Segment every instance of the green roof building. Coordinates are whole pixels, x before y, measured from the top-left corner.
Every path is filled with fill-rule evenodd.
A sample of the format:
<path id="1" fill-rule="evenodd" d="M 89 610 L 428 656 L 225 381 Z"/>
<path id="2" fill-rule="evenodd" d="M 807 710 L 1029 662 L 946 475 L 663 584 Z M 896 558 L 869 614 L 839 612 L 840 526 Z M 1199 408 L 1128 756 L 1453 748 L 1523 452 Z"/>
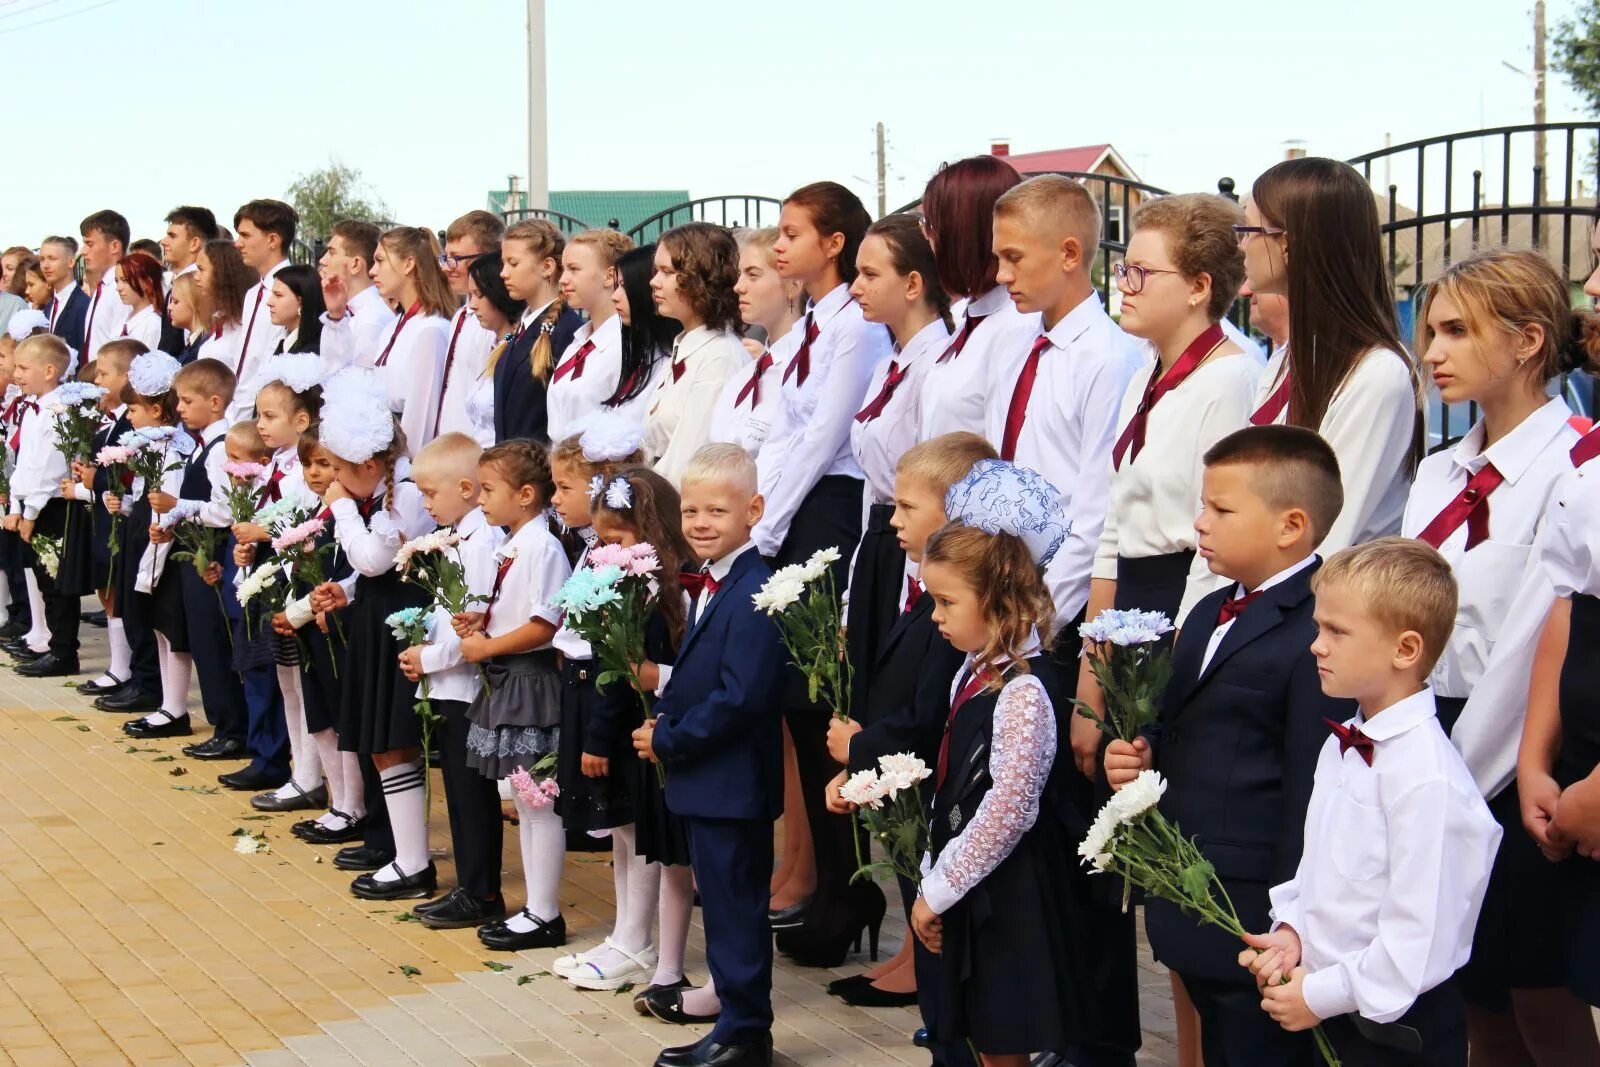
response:
<path id="1" fill-rule="evenodd" d="M 549 195 L 549 207 L 552 211 L 579 219 L 591 227 L 603 227 L 616 220 L 617 228 L 625 232 L 657 213 L 688 201 L 690 196 L 687 190 L 578 190 L 574 191 L 552 191 Z M 505 212 L 509 191 L 491 191 L 488 195 L 488 210 L 500 214 Z"/>

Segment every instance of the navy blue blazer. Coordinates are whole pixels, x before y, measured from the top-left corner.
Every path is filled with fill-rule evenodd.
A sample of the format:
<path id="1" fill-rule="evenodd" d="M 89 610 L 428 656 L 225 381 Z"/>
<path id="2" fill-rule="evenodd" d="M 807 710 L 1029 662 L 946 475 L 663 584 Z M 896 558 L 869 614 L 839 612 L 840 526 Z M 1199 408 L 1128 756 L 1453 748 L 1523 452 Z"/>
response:
<path id="1" fill-rule="evenodd" d="M 530 357 L 539 335 L 538 329 L 530 328 L 508 346 L 496 365 L 493 378 L 495 440 L 499 442 L 518 437 L 548 443 L 547 384 L 532 375 Z M 558 359 L 584 321 L 581 315 L 567 307 L 556 320 L 551 337 L 553 359 Z"/>
<path id="2" fill-rule="evenodd" d="M 655 708 L 654 750 L 665 768 L 667 806 L 678 816 L 721 819 L 772 820 L 782 813 L 783 778 L 781 694 L 787 658 L 777 623 L 756 609 L 751 600 L 772 573 L 753 547 L 735 559 L 728 576 L 684 639 L 665 692 Z"/>
<path id="3" fill-rule="evenodd" d="M 966 657 L 943 639 L 932 619 L 932 597 L 924 593 L 910 611 L 900 612 L 882 645 L 876 664 L 871 665 L 864 707 L 856 708 L 854 714 L 865 726 L 851 741 L 849 771 L 875 769 L 880 756 L 904 752 L 912 753 L 931 766 L 935 760 L 951 702 L 950 685 Z"/>
<path id="4" fill-rule="evenodd" d="M 1233 584 L 1197 603 L 1173 650 L 1173 677 L 1164 699 L 1159 728 L 1151 733 L 1155 766 L 1169 781 L 1161 809 L 1196 843 L 1215 868 L 1247 931 L 1267 930 L 1268 888 L 1292 877 L 1301 857 L 1305 817 L 1318 756 L 1330 730 L 1324 718 L 1340 722 L 1355 713 L 1355 702 L 1324 696 L 1310 647 L 1316 635 L 1311 582 L 1320 560 L 1266 591 L 1236 618 L 1204 673 L 1200 668 L 1223 601 L 1235 593 Z M 1156 958 L 1180 973 L 1228 981 L 1250 980 L 1235 962 L 1241 945 L 1227 934 L 1201 925 L 1171 905 L 1152 899 L 1146 905 L 1147 933 Z"/>
<path id="5" fill-rule="evenodd" d="M 77 352 L 81 360 L 83 354 L 85 339 L 85 329 L 90 300 L 80 287 L 76 285 L 72 289 L 65 308 L 58 312 L 52 332 Z"/>

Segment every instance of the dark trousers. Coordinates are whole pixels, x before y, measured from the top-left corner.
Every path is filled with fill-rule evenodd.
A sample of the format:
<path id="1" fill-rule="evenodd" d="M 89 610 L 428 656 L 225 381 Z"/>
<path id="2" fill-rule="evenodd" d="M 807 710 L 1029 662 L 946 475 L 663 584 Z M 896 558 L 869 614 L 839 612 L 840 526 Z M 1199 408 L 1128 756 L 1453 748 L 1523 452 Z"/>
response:
<path id="1" fill-rule="evenodd" d="M 204 712 L 217 737 L 245 742 L 247 731 L 246 703 L 242 678 L 232 667 L 233 656 L 230 624 L 225 616 L 217 587 L 206 585 L 190 563 L 168 563 L 178 567 L 191 653 L 201 692 Z"/>
<path id="2" fill-rule="evenodd" d="M 766 820 L 708 819 L 685 817 L 695 878 L 701 899 L 708 967 L 714 979 L 722 1010 L 709 1038 L 720 1045 L 759 1042 L 771 1031 L 772 937 L 768 915 L 770 878 L 773 864 L 772 825 Z"/>
<path id="3" fill-rule="evenodd" d="M 50 633 L 49 651 L 59 659 L 77 663 L 79 652 L 80 597 L 58 590 L 57 583 L 36 560 L 30 551 L 29 555 L 45 606 L 45 621 Z M 34 535 L 60 538 L 65 530 L 66 506 L 61 499 L 52 499 L 42 509 L 35 523 Z"/>
<path id="4" fill-rule="evenodd" d="M 1314 1040 L 1309 1032 L 1293 1033 L 1286 1031 L 1261 1009 L 1261 994 L 1248 976 L 1242 981 L 1224 981 L 1187 975 L 1180 976 L 1200 1018 L 1203 1059 L 1206 1067 L 1253 1067 L 1260 1064 L 1272 1064 L 1276 1067 L 1313 1067 L 1320 1062 Z"/>
<path id="5" fill-rule="evenodd" d="M 467 764 L 466 742 L 469 726 L 466 715 L 469 704 L 459 701 L 435 700 L 434 706 L 444 719 L 440 745 L 442 753 L 442 775 L 458 884 L 464 890 L 477 898 L 488 898 L 500 893 L 503 838 L 503 823 L 497 784 Z"/>
<path id="6" fill-rule="evenodd" d="M 144 613 L 144 620 L 137 624 L 130 624 L 123 604 L 113 603 L 113 613 L 124 620 L 124 633 L 130 647 L 130 678 L 136 689 L 144 693 L 160 694 L 162 687 L 155 629 L 147 624 L 148 610 Z M 119 566 L 129 561 L 119 560 Z"/>
<path id="7" fill-rule="evenodd" d="M 242 687 L 246 712 L 246 746 L 251 758 L 251 769 L 275 775 L 287 775 L 289 771 L 289 746 L 285 713 L 274 665 L 246 668 L 242 673 Z M 244 640 L 243 624 L 235 622 L 235 642 Z"/>
<path id="8" fill-rule="evenodd" d="M 1376 1024 L 1349 1014 L 1330 1019 L 1322 1025 L 1344 1067 L 1466 1067 L 1468 1060 L 1466 1005 L 1455 980 L 1451 980 L 1421 995 L 1409 1010 L 1395 1023 Z"/>
<path id="9" fill-rule="evenodd" d="M 25 582 L 24 554 L 20 540 L 13 534 L 7 533 L 3 536 L 13 542 L 5 554 L 4 575 L 10 594 L 9 617 L 12 622 L 25 627 L 32 625 L 31 607 Z"/>
<path id="10" fill-rule="evenodd" d="M 363 846 L 391 855 L 395 853 L 395 844 L 381 778 L 369 754 L 358 754 L 358 761 L 361 771 L 364 800 L 367 810 L 363 823 Z"/>

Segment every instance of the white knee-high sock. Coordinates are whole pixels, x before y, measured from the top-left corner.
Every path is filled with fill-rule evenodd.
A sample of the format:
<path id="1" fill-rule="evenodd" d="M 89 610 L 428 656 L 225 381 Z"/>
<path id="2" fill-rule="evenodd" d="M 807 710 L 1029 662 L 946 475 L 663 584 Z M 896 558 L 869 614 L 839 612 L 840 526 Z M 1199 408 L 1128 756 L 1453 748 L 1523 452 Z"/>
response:
<path id="1" fill-rule="evenodd" d="M 364 785 L 358 753 L 341 751 L 338 755 L 341 763 L 345 795 L 339 809 L 354 818 L 364 818 L 368 811 L 365 801 Z"/>
<path id="2" fill-rule="evenodd" d="M 169 639 L 158 631 L 156 635 L 158 655 L 158 663 L 162 684 L 162 709 L 171 720 L 188 715 L 188 692 L 193 659 L 188 653 L 178 653 L 172 650 Z"/>
<path id="3" fill-rule="evenodd" d="M 344 777 L 344 763 L 338 750 L 336 733 L 334 729 L 328 728 L 310 735 L 320 759 L 321 769 L 326 779 L 330 808 L 346 811 L 340 804 L 344 799 L 345 786 Z"/>
<path id="4" fill-rule="evenodd" d="M 28 595 L 32 620 L 31 628 L 24 638 L 29 647 L 36 651 L 46 648 L 49 642 L 50 634 L 46 621 L 44 599 L 35 573 L 31 567 L 25 570 L 25 583 Z"/>
<path id="5" fill-rule="evenodd" d="M 657 943 L 659 953 L 657 969 L 650 984 L 671 984 L 684 977 L 684 959 L 693 906 L 692 869 L 685 865 L 663 866 L 654 865 L 660 870 L 658 911 L 660 928 Z"/>
<path id="6" fill-rule="evenodd" d="M 528 912 L 540 920 L 551 921 L 560 916 L 558 893 L 565 853 L 565 829 L 553 806 L 534 808 L 518 799 L 517 804 L 520 825 Z"/>
<path id="7" fill-rule="evenodd" d="M 649 949 L 652 943 L 660 881 L 661 868 L 659 864 L 651 863 L 636 852 L 630 860 L 629 892 L 630 900 L 626 925 L 618 922 L 613 938 L 618 947 L 628 952 L 636 954 Z"/>
<path id="8" fill-rule="evenodd" d="M 119 617 L 107 619 L 107 629 L 110 657 L 107 673 L 114 680 L 128 681 L 131 673 L 131 650 L 126 634 L 124 620 Z"/>
<path id="9" fill-rule="evenodd" d="M 629 924 L 629 913 L 633 900 L 630 890 L 630 880 L 634 867 L 633 861 L 635 854 L 635 826 L 631 825 L 612 828 L 610 832 L 614 883 L 615 915 L 611 939 L 615 940 Z"/>
<path id="10" fill-rule="evenodd" d="M 301 671 L 298 666 L 280 666 L 276 668 L 277 678 L 282 695 L 291 751 L 293 782 L 303 790 L 310 791 L 322 784 L 322 771 L 319 753 L 306 729 L 304 699 Z M 286 784 L 280 794 L 286 796 L 295 795 L 295 790 Z"/>
<path id="11" fill-rule="evenodd" d="M 396 846 L 396 862 L 380 871 L 375 876 L 379 881 L 397 880 L 396 866 L 406 875 L 413 875 L 423 870 L 429 864 L 424 781 L 421 760 L 416 760 L 379 771 Z"/>

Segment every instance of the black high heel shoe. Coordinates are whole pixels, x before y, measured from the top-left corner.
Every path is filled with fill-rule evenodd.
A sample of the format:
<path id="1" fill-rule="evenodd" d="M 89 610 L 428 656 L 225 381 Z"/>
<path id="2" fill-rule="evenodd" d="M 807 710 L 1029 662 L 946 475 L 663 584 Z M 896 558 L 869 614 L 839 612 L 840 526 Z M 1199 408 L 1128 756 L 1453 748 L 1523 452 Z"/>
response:
<path id="1" fill-rule="evenodd" d="M 801 966 L 832 968 L 841 966 L 851 951 L 860 952 L 862 945 L 862 935 L 866 933 L 872 962 L 877 962 L 881 926 L 886 910 L 886 901 L 882 892 L 874 883 L 853 883 L 836 913 L 838 917 L 825 928 L 826 917 L 813 911 L 812 921 L 798 929 L 779 932 L 775 945 Z"/>

